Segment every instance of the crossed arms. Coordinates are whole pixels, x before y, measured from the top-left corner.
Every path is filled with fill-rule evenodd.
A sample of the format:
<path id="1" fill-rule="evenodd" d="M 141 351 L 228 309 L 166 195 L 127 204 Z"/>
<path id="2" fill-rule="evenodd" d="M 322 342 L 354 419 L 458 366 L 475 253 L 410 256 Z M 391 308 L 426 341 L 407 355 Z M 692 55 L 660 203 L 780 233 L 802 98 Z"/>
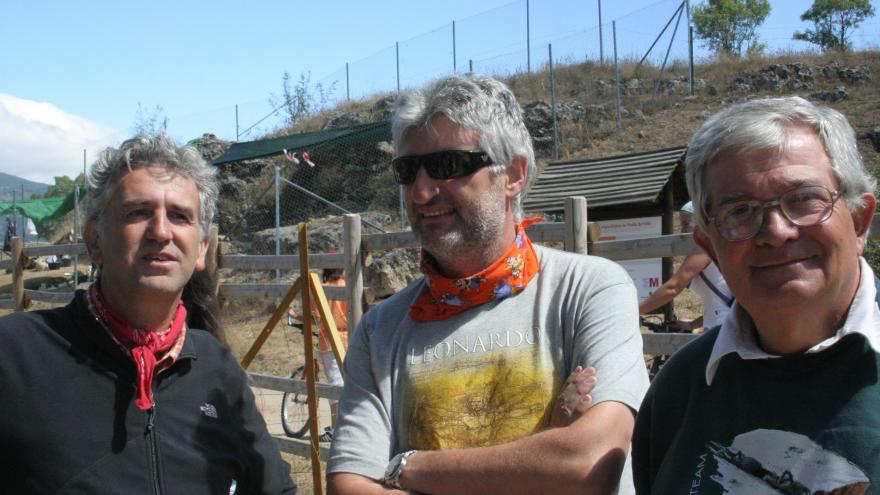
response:
<path id="1" fill-rule="evenodd" d="M 388 489 L 372 478 L 351 473 L 333 473 L 328 478 L 329 494 L 354 494 L 424 493 L 429 494 L 542 493 L 610 493 L 617 486 L 625 461 L 634 424 L 634 411 L 620 402 L 607 401 L 591 407 L 590 391 L 595 383 L 590 370 L 581 372 L 579 367 L 568 380 L 554 411 L 551 428 L 515 441 L 495 446 L 437 451 L 420 451 L 409 457 L 400 482 L 412 492 Z"/>

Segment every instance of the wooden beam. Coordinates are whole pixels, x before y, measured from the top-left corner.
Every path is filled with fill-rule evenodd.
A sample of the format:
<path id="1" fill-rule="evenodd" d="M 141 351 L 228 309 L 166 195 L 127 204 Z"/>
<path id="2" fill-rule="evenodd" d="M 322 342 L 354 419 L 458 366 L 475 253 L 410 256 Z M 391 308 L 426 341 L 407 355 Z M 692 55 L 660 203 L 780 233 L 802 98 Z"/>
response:
<path id="1" fill-rule="evenodd" d="M 298 439 L 279 436 L 273 436 L 279 446 L 279 450 L 302 457 L 308 458 L 312 456 L 312 445 L 309 439 Z M 326 460 L 329 456 L 330 448 L 330 444 L 319 444 L 318 453 L 322 460 Z"/>
<path id="2" fill-rule="evenodd" d="M 275 327 L 280 319 L 286 314 L 289 306 L 298 293 L 302 288 L 306 279 L 300 276 L 290 288 L 281 303 L 275 310 L 261 332 L 255 340 L 251 347 L 241 361 L 242 367 L 246 369 L 252 361 Z"/>
<path id="3" fill-rule="evenodd" d="M 586 198 L 582 197 L 569 197 L 565 199 L 565 234 L 564 247 L 565 251 L 583 254 L 587 254 L 587 207 Z"/>
<path id="4" fill-rule="evenodd" d="M 243 269 L 288 270 L 299 271 L 299 255 L 220 255 L 218 263 L 220 268 Z M 311 269 L 335 268 L 340 269 L 345 266 L 345 256 L 340 253 L 325 253 L 309 255 Z"/>
<path id="5" fill-rule="evenodd" d="M 701 253 L 700 248 L 693 242 L 691 234 L 678 234 L 674 235 L 640 239 L 612 241 L 605 241 L 594 243 L 591 247 L 591 254 L 617 261 L 623 260 L 678 256 Z"/>
<path id="6" fill-rule="evenodd" d="M 15 311 L 23 311 L 25 307 L 24 275 L 23 272 L 26 259 L 23 253 L 23 240 L 19 237 L 12 237 L 11 244 L 11 256 L 14 263 L 13 267 L 12 282 L 12 294 L 15 307 Z"/>
<path id="7" fill-rule="evenodd" d="M 74 292 L 54 292 L 34 290 L 25 289 L 26 298 L 32 301 L 67 304 L 74 298 Z"/>
<path id="8" fill-rule="evenodd" d="M 349 328 L 356 329 L 363 315 L 364 288 L 363 269 L 363 256 L 361 240 L 362 238 L 360 216 L 353 214 L 346 214 L 343 218 L 343 254 L 345 258 L 345 265 L 344 274 L 347 292 L 347 308 Z"/>
<path id="9" fill-rule="evenodd" d="M 25 256 L 32 257 L 40 256 L 63 255 L 69 255 L 73 256 L 78 255 L 87 255 L 88 253 L 85 244 L 79 243 L 81 244 L 66 244 L 39 246 L 29 246 L 24 249 Z"/>
<path id="10" fill-rule="evenodd" d="M 221 284 L 219 289 L 221 294 L 225 297 L 282 297 L 287 293 L 290 288 L 290 284 L 266 283 L 264 284 Z M 347 294 L 345 287 L 325 286 L 324 289 L 327 298 L 331 300 L 346 300 Z"/>
<path id="11" fill-rule="evenodd" d="M 252 373 L 248 373 L 251 385 L 258 388 L 285 392 L 306 394 L 308 391 L 307 382 L 304 380 Z M 316 383 L 316 388 L 318 397 L 334 400 L 338 400 L 341 396 L 344 387 L 325 383 Z"/>

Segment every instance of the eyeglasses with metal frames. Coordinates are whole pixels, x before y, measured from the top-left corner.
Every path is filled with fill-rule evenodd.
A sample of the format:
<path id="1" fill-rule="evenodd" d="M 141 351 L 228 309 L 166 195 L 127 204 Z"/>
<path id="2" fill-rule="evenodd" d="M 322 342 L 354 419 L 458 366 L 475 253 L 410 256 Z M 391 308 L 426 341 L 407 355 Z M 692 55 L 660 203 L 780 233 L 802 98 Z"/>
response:
<path id="1" fill-rule="evenodd" d="M 750 239 L 756 236 L 762 227 L 768 209 L 779 207 L 782 214 L 791 224 L 800 227 L 809 227 L 825 222 L 832 215 L 834 205 L 841 195 L 840 191 L 832 191 L 823 186 L 801 186 L 786 192 L 776 200 L 765 202 L 754 200 L 736 201 L 724 204 L 720 207 L 716 215 L 708 218 L 709 223 L 713 224 L 721 237 L 732 242 Z"/>

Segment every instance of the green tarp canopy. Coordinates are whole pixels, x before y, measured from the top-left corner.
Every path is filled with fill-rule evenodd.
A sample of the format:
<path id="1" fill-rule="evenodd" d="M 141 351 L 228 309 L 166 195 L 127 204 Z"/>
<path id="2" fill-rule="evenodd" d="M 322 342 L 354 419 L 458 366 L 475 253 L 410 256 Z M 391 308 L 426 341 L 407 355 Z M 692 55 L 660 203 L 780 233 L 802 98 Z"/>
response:
<path id="1" fill-rule="evenodd" d="M 283 150 L 296 151 L 330 145 L 336 142 L 349 144 L 356 143 L 368 143 L 391 140 L 390 122 L 382 122 L 362 124 L 348 127 L 309 132 L 280 137 L 241 143 L 233 143 L 225 154 L 212 161 L 213 165 L 218 165 L 231 162 L 259 158 L 281 154 Z"/>
<path id="2" fill-rule="evenodd" d="M 0 215 L 8 215 L 17 213 L 29 218 L 35 222 L 39 222 L 56 219 L 64 215 L 74 209 L 75 201 L 75 192 L 71 191 L 68 195 L 64 196 L 36 199 L 13 202 L 6 202 L 0 203 Z M 80 198 L 85 198 L 86 190 L 84 187 L 80 187 Z"/>

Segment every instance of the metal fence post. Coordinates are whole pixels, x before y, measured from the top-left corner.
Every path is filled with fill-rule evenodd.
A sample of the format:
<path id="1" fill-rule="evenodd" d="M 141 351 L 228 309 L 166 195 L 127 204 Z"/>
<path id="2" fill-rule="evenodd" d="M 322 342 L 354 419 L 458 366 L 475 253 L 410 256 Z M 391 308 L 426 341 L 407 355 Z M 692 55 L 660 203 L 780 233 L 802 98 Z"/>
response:
<path id="1" fill-rule="evenodd" d="M 453 73 L 457 73 L 456 47 L 456 33 L 455 22 L 453 19 L 452 24 L 452 38 L 453 60 Z"/>
<path id="2" fill-rule="evenodd" d="M 548 44 L 549 76 L 550 74 L 551 104 L 552 127 L 553 131 L 554 159 L 559 159 L 558 131 L 557 106 L 555 84 L 555 77 L 553 63 L 552 44 Z"/>
<path id="3" fill-rule="evenodd" d="M 621 106 L 620 77 L 620 72 L 618 59 L 617 46 L 616 25 L 616 21 L 612 21 L 613 46 L 614 54 L 615 76 L 616 102 L 616 116 L 618 129 L 622 129 Z"/>
<path id="4" fill-rule="evenodd" d="M 530 73 L 531 71 L 530 56 L 530 15 L 529 0 L 526 0 L 526 27 L 527 61 L 527 72 Z"/>
<path id="5" fill-rule="evenodd" d="M 599 38 L 600 60 L 600 64 L 604 64 L 604 45 L 602 23 L 602 9 L 601 0 L 597 0 L 598 6 L 599 33 Z"/>
<path id="6" fill-rule="evenodd" d="M 688 24 L 688 38 L 689 60 L 689 93 L 692 97 L 694 94 L 694 66 L 693 43 L 693 29 L 689 22 Z"/>
<path id="7" fill-rule="evenodd" d="M 346 73 L 346 100 L 350 102 L 350 91 L 349 70 L 349 64 L 347 61 L 345 65 Z"/>
<path id="8" fill-rule="evenodd" d="M 280 257 L 280 166 L 275 165 L 274 170 L 275 168 L 275 255 Z M 281 273 L 279 269 L 276 269 L 276 279 L 281 279 Z"/>
<path id="9" fill-rule="evenodd" d="M 400 74 L 399 51 L 399 42 L 395 42 L 396 65 L 396 73 L 397 89 L 397 93 L 400 94 Z"/>

